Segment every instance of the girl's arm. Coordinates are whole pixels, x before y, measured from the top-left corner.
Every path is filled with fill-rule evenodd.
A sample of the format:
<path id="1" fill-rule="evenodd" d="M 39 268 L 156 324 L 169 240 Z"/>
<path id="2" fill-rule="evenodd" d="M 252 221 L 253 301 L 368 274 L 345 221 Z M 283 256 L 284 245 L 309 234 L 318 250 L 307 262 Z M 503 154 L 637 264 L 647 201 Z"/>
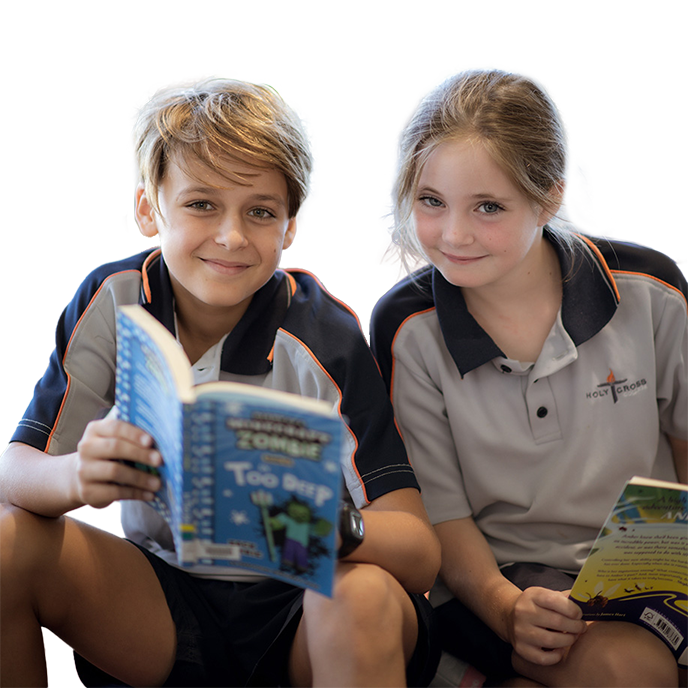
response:
<path id="1" fill-rule="evenodd" d="M 688 441 L 669 436 L 668 438 L 671 445 L 674 461 L 679 482 L 686 484 L 688 483 Z"/>
<path id="2" fill-rule="evenodd" d="M 487 542 L 471 517 L 439 523 L 435 527 L 442 549 L 442 563 L 440 575 L 447 587 L 457 598 L 480 618 L 501 638 L 511 644 L 519 655 L 528 661 L 541 665 L 551 665 L 559 662 L 586 627 L 579 608 L 563 593 L 534 586 L 522 591 L 502 575 Z"/>
<path id="3" fill-rule="evenodd" d="M 159 479 L 122 462 L 134 461 L 153 466 L 160 466 L 160 454 L 151 448 L 152 439 L 130 424 L 114 419 L 92 421 L 87 427 L 75 453 L 56 456 L 49 455 L 28 445 L 17 442 L 11 443 L 0 458 L 0 501 L 12 504 L 46 517 L 57 517 L 86 504 L 100 509 L 120 499 L 152 499 L 152 493 L 160 487 Z"/>

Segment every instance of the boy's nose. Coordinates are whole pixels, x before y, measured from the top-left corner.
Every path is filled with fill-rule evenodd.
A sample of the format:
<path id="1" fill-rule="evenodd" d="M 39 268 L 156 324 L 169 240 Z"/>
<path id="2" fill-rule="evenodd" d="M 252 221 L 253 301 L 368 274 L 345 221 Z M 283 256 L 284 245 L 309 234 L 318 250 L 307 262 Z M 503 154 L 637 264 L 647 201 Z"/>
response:
<path id="1" fill-rule="evenodd" d="M 219 244 L 230 250 L 235 250 L 247 244 L 247 240 L 243 224 L 239 218 L 235 217 L 225 217 L 218 227 L 215 241 Z"/>

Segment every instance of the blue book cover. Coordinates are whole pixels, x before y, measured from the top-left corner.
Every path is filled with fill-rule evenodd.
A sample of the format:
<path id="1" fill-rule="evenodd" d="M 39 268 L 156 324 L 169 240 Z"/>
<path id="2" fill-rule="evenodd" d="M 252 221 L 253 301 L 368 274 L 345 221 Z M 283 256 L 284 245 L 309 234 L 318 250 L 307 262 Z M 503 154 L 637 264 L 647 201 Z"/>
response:
<path id="1" fill-rule="evenodd" d="M 165 463 L 159 471 L 164 484 L 151 505 L 165 517 L 171 527 L 180 566 L 209 565 L 238 567 L 331 595 L 336 559 L 335 536 L 342 485 L 341 462 L 344 423 L 326 402 L 244 384 L 224 382 L 208 383 L 194 387 L 188 359 L 170 333 L 140 306 L 125 306 L 118 311 L 117 330 L 118 342 L 116 404 L 120 418 L 141 428 L 153 437 Z"/>

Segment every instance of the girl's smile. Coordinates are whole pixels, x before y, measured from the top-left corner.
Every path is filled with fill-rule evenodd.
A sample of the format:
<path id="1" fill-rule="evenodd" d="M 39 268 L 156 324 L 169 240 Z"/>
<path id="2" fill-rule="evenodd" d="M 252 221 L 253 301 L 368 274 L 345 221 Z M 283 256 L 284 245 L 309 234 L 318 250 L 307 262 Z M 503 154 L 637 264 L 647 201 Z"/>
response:
<path id="1" fill-rule="evenodd" d="M 413 212 L 416 233 L 428 259 L 435 265 L 449 282 L 461 287 L 472 288 L 501 285 L 513 287 L 515 281 L 533 271 L 543 241 L 542 228 L 550 214 L 533 206 L 489 155 L 483 144 L 466 140 L 449 140 L 439 145 L 429 156 L 421 172 Z"/>

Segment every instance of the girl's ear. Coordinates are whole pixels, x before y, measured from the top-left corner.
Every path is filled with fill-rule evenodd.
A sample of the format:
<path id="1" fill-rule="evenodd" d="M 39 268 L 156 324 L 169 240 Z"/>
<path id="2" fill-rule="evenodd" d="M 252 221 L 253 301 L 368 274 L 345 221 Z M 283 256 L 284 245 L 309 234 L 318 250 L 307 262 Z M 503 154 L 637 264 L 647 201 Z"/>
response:
<path id="1" fill-rule="evenodd" d="M 137 186 L 135 194 L 135 217 L 141 233 L 148 238 L 152 238 L 158 234 L 157 221 L 157 217 L 155 211 L 146 194 L 144 185 L 142 183 Z"/>
<path id="2" fill-rule="evenodd" d="M 562 204 L 565 190 L 565 180 L 560 180 L 553 185 L 548 193 L 549 201 L 545 206 L 541 208 L 538 220 L 538 226 L 543 226 L 549 222 L 557 213 Z"/>

